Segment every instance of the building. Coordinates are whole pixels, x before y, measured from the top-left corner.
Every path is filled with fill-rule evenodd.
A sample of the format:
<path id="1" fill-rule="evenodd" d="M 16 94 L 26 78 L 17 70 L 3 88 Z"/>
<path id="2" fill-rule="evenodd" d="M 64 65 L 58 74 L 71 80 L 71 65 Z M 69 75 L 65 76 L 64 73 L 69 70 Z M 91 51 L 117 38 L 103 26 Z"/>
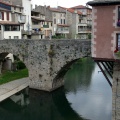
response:
<path id="1" fill-rule="evenodd" d="M 32 23 L 32 40 L 33 38 L 36 39 L 40 39 L 49 38 L 50 36 L 51 34 L 52 36 L 52 21 L 51 20 L 47 20 L 45 17 L 45 14 L 44 14 L 40 12 L 38 12 L 34 10 L 32 10 L 31 13 L 31 17 L 32 21 L 31 19 Z"/>
<path id="2" fill-rule="evenodd" d="M 23 25 L 21 32 L 23 40 L 24 39 L 30 39 L 31 37 L 32 31 L 31 33 L 32 28 L 31 21 L 31 0 L 3 0 L 13 5 L 13 7 L 12 11 L 14 15 L 13 16 L 13 20 L 17 21 L 18 20 L 18 23 L 22 24 L 22 27 Z M 18 19 L 16 19 L 17 17 Z"/>
<path id="3" fill-rule="evenodd" d="M 95 62 L 97 63 L 104 75 L 109 84 L 112 88 L 112 120 L 119 120 L 120 118 L 120 108 L 119 110 L 120 102 L 120 95 L 119 97 L 120 91 L 120 85 L 119 87 L 120 79 L 120 0 L 96 0 L 88 2 L 88 5 L 91 5 L 93 8 L 93 31 L 92 36 L 93 34 L 92 41 L 92 56 Z M 112 80 L 111 81 L 109 76 L 111 76 Z"/>
<path id="4" fill-rule="evenodd" d="M 67 37 L 69 33 L 69 25 L 66 24 L 66 12 L 63 10 L 58 9 L 60 8 L 52 8 L 49 6 L 39 6 L 41 5 L 37 6 L 36 4 L 35 9 L 35 10 L 41 12 L 43 14 L 45 14 L 45 20 L 50 22 L 52 23 L 47 23 L 46 21 L 46 24 L 49 24 L 51 29 L 53 30 L 51 32 L 50 29 L 48 33 L 47 31 L 47 35 L 49 34 L 50 37 L 52 33 L 52 36 L 58 36 L 67 38 Z"/>
<path id="5" fill-rule="evenodd" d="M 102 59 L 114 59 L 114 52 L 116 49 L 120 49 L 119 46 L 120 31 L 120 27 L 118 23 L 120 18 L 120 6 L 119 8 L 120 3 L 119 0 L 112 1 L 108 0 L 104 1 L 105 0 L 94 0 L 96 1 L 89 2 L 87 3 L 93 7 L 93 31 L 92 48 L 92 56 L 93 58 Z M 101 6 L 103 7 L 98 7 Z M 109 14 L 109 18 L 108 16 Z"/>
<path id="6" fill-rule="evenodd" d="M 1 40 L 6 39 L 21 39 L 21 24 L 17 22 L 13 21 L 12 20 L 12 8 L 13 6 L 9 3 L 4 2 L 0 1 L 0 38 Z"/>
<path id="7" fill-rule="evenodd" d="M 68 38 L 69 30 L 69 26 L 66 22 L 66 11 L 61 9 L 58 8 L 60 7 L 56 8 L 51 8 L 49 5 L 48 8 L 52 13 L 53 28 L 52 30 L 53 36 L 61 36 L 62 38 L 62 36 L 66 38 Z"/>
<path id="8" fill-rule="evenodd" d="M 79 6 L 75 6 L 70 9 L 73 9 L 82 13 L 82 16 L 79 17 L 78 30 L 78 35 L 79 35 L 81 39 L 90 39 L 89 36 L 90 34 L 91 36 L 92 24 L 92 9 L 88 7 L 81 5 L 77 5 Z"/>

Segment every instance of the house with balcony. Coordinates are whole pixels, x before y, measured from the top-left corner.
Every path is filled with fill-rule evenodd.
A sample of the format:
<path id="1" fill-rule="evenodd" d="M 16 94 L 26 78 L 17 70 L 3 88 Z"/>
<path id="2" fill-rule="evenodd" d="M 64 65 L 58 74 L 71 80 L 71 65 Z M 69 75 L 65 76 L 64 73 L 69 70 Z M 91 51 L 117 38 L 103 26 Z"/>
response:
<path id="1" fill-rule="evenodd" d="M 64 10 L 66 13 L 66 22 L 69 26 L 69 31 L 68 38 L 73 39 L 83 39 L 84 37 L 84 32 L 83 34 L 78 32 L 79 28 L 78 30 L 78 24 L 80 21 L 81 18 L 82 20 L 82 13 L 79 11 L 69 8 L 67 8 L 59 6 L 59 9 Z"/>
<path id="2" fill-rule="evenodd" d="M 79 21 L 78 19 L 78 37 L 79 35 L 81 39 L 89 39 L 89 35 L 91 35 L 92 27 L 92 9 L 88 7 L 82 5 L 78 5 L 78 6 L 71 7 L 71 9 L 73 9 L 82 13 L 82 15 L 78 17 Z"/>
<path id="3" fill-rule="evenodd" d="M 12 5 L 9 3 L 4 2 L 0 1 L 0 38 L 1 40 L 6 39 L 21 39 L 21 27 L 20 23 L 16 22 L 13 22 L 12 19 L 12 10 L 11 12 Z"/>
<path id="4" fill-rule="evenodd" d="M 40 6 L 35 5 L 35 9 L 32 11 L 34 11 L 40 15 L 35 15 L 34 13 L 34 17 L 39 16 L 39 18 L 40 18 L 45 21 L 41 22 L 42 24 L 41 30 L 42 30 L 44 34 L 44 38 L 48 39 L 51 38 L 51 37 L 53 33 L 52 34 L 53 26 L 52 15 L 51 11 L 48 10 L 46 6 L 42 6 L 38 5 Z"/>
<path id="5" fill-rule="evenodd" d="M 12 11 L 11 9 L 13 16 L 12 14 L 13 20 L 14 21 L 16 21 L 21 24 L 22 28 L 21 27 L 22 31 L 21 29 L 22 38 L 25 39 L 30 39 L 31 37 L 32 32 L 31 19 L 31 0 L 3 0 L 12 5 Z"/>
<path id="6" fill-rule="evenodd" d="M 45 36 L 44 32 L 43 27 L 45 21 L 45 17 L 42 13 L 41 15 L 40 12 L 37 12 L 33 10 L 31 11 L 31 15 L 32 29 L 32 39 L 44 39 L 45 37 Z"/>
<path id="7" fill-rule="evenodd" d="M 54 35 L 57 36 L 62 36 L 66 38 L 68 38 L 69 30 L 69 26 L 66 22 L 66 11 L 62 9 L 59 9 L 59 7 L 57 8 L 51 8 L 49 5 L 48 8 L 52 13 L 53 28 L 52 31 L 54 37 Z"/>

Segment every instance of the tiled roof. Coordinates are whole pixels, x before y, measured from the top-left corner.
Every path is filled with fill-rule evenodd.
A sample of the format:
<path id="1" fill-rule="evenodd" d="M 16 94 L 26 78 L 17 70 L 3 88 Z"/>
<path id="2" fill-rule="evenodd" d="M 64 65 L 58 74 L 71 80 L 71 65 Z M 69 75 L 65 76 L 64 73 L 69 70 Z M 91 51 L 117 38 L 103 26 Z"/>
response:
<path id="1" fill-rule="evenodd" d="M 79 6 L 70 7 L 73 9 L 78 9 L 76 8 L 82 9 L 86 9 L 88 7 L 81 5 L 77 5 Z"/>
<path id="2" fill-rule="evenodd" d="M 56 12 L 65 13 L 65 12 L 57 8 L 49 8 L 50 11 Z"/>
<path id="3" fill-rule="evenodd" d="M 59 6 L 60 7 L 72 13 L 75 13 L 75 10 L 71 8 L 67 8 Z M 82 12 L 78 11 L 77 12 L 76 10 L 77 14 L 82 15 Z"/>
<path id="4" fill-rule="evenodd" d="M 63 24 L 57 24 L 58 26 L 65 27 L 69 27 L 69 25 Z"/>
<path id="5" fill-rule="evenodd" d="M 17 23 L 9 21 L 0 21 L 0 25 L 19 25 L 21 24 Z"/>

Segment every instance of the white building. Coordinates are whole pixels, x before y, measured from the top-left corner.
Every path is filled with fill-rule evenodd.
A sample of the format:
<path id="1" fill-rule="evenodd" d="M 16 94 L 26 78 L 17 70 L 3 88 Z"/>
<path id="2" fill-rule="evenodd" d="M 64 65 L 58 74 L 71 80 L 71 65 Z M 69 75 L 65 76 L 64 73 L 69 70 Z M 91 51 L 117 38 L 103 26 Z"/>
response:
<path id="1" fill-rule="evenodd" d="M 0 38 L 1 40 L 6 39 L 21 39 L 21 27 L 19 23 L 15 22 L 12 21 L 12 15 L 11 8 L 11 4 L 5 2 L 1 2 L 0 0 L 0 7 L 1 5 L 0 10 Z"/>

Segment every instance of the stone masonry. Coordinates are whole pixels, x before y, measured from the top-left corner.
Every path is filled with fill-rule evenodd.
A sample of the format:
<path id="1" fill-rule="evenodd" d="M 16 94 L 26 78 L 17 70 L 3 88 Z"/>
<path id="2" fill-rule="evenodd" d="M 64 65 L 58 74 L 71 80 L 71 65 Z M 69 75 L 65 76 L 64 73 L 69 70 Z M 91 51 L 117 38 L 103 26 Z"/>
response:
<path id="1" fill-rule="evenodd" d="M 114 66 L 113 82 L 112 91 L 112 120 L 120 120 L 120 62 L 116 62 Z"/>
<path id="2" fill-rule="evenodd" d="M 71 64 L 80 58 L 90 55 L 91 42 L 88 40 L 43 40 L 1 40 L 0 43 L 0 53 L 11 53 L 19 57 L 25 64 L 29 71 L 30 87 L 36 89 L 48 91 L 51 91 L 63 85 L 64 84 L 63 77 L 69 68 Z"/>

